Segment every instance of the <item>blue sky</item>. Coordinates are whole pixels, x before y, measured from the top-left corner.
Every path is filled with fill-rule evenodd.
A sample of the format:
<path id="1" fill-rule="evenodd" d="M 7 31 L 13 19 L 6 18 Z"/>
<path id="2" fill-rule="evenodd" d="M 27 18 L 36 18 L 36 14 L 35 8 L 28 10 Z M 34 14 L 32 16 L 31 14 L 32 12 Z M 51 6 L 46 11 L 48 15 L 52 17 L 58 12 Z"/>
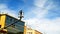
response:
<path id="1" fill-rule="evenodd" d="M 7 13 L 10 15 L 15 17 L 18 18 L 17 15 L 18 17 L 18 13 L 22 8 L 22 10 L 24 13 L 24 20 L 26 23 L 26 25 L 32 28 L 42 32 L 44 34 L 60 34 L 60 0 L 0 0 L 0 12 Z M 32 27 L 32 25 L 33 25 L 33 26 Z"/>

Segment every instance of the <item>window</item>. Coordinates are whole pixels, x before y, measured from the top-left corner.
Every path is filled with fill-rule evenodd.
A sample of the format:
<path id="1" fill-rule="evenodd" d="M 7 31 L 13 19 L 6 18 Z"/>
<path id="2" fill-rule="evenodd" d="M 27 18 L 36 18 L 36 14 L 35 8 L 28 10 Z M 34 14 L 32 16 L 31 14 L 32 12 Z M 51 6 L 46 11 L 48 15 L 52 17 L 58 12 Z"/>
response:
<path id="1" fill-rule="evenodd" d="M 32 34 L 32 32 L 29 33 Z"/>
<path id="2" fill-rule="evenodd" d="M 12 18 L 10 18 L 11 23 L 12 22 Z"/>
<path id="3" fill-rule="evenodd" d="M 32 34 L 32 32 L 27 32 L 27 34 Z"/>

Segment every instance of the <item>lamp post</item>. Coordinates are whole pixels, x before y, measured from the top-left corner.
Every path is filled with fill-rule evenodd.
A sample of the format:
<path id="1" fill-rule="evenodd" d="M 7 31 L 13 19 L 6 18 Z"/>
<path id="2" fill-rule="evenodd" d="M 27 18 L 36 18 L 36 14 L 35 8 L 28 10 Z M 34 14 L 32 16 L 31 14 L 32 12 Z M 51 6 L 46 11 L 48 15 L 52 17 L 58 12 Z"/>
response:
<path id="1" fill-rule="evenodd" d="M 19 12 L 19 16 L 18 16 L 20 20 L 21 21 L 24 16 L 23 17 L 23 13 L 21 9 Z"/>

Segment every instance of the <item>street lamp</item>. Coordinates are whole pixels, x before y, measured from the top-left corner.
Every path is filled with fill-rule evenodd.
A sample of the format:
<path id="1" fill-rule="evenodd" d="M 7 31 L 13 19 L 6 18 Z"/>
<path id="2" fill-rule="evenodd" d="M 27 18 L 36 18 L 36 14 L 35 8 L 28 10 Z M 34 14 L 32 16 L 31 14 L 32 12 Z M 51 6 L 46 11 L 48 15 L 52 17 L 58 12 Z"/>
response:
<path id="1" fill-rule="evenodd" d="M 19 16 L 18 17 L 20 20 L 20 22 L 23 17 L 24 17 L 23 14 L 22 10 L 19 11 Z"/>

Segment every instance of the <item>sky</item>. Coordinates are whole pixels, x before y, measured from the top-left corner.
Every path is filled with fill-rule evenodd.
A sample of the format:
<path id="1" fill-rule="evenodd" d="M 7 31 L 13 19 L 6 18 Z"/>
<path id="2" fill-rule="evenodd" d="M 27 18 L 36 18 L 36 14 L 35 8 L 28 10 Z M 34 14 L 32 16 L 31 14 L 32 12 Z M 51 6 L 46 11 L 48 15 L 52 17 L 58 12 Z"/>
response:
<path id="1" fill-rule="evenodd" d="M 39 31 L 43 33 L 44 34 L 60 34 L 60 0 L 0 0 L 0 13 L 6 13 L 17 18 L 18 18 L 18 14 L 21 9 L 24 13 L 24 17 L 23 20 L 24 20 L 27 26 L 31 27 L 31 28 Z"/>

